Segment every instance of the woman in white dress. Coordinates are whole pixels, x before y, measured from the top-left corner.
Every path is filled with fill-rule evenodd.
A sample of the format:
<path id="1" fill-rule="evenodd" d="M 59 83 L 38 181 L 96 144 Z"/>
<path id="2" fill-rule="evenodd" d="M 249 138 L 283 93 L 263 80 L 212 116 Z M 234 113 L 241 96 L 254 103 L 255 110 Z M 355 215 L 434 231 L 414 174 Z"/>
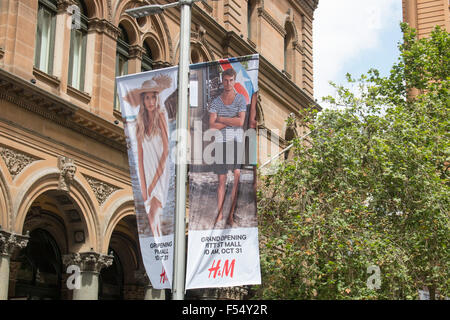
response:
<path id="1" fill-rule="evenodd" d="M 169 151 L 168 128 L 168 117 L 165 108 L 161 108 L 159 93 L 165 89 L 169 88 L 171 84 L 171 78 L 165 75 L 160 75 L 144 82 L 141 88 L 133 90 L 124 98 L 132 105 L 141 105 L 137 117 L 136 132 L 138 151 L 138 164 L 141 187 L 142 194 L 151 230 L 154 237 L 158 237 L 162 235 L 161 230 L 161 215 L 166 202 L 169 184 L 169 170 L 168 159 Z"/>

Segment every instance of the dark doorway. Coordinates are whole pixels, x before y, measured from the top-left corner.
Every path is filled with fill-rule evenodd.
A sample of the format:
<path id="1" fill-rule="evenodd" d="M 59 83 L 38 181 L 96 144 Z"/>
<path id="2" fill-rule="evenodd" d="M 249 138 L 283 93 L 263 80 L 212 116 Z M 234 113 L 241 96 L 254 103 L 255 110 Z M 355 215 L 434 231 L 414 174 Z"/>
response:
<path id="1" fill-rule="evenodd" d="M 30 238 L 27 247 L 21 250 L 18 258 L 20 265 L 17 275 L 16 281 L 15 292 L 15 297 L 25 297 L 30 300 L 53 300 L 60 299 L 61 285 L 61 280 L 62 264 L 60 251 L 56 242 L 50 233 L 42 229 L 35 229 L 30 234 Z"/>
<path id="2" fill-rule="evenodd" d="M 123 282 L 124 277 L 123 272 L 123 268 L 119 258 L 117 254 L 113 249 L 109 248 L 108 252 L 112 253 L 113 257 L 113 263 L 110 267 L 102 269 L 100 273 L 99 282 L 99 300 L 123 300 Z"/>

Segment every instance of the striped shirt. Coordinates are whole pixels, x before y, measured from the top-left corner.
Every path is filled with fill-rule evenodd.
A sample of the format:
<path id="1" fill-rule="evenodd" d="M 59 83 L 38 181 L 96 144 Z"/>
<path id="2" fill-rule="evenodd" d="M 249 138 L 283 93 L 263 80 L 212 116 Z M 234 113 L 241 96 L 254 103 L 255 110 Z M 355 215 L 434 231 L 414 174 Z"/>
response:
<path id="1" fill-rule="evenodd" d="M 220 95 L 213 100 L 210 106 L 209 113 L 217 113 L 217 116 L 222 117 L 233 118 L 239 116 L 239 112 L 246 112 L 246 102 L 245 98 L 242 94 L 236 93 L 234 100 L 231 105 L 225 105 L 222 100 Z M 228 126 L 220 130 L 222 136 L 216 137 L 216 142 L 226 142 L 234 140 L 238 142 L 242 142 L 243 132 L 243 127 L 238 127 Z"/>

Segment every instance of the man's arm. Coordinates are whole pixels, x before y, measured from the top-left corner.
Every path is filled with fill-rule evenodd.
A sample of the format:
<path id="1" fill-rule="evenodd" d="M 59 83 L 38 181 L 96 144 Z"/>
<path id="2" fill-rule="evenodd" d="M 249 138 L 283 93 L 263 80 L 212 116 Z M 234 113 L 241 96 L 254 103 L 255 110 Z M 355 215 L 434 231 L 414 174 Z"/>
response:
<path id="1" fill-rule="evenodd" d="M 228 125 L 221 123 L 220 124 L 217 120 L 218 116 L 217 117 L 217 113 L 213 112 L 214 113 L 209 113 L 209 125 L 210 129 L 216 129 L 220 130 L 226 127 Z"/>
<path id="2" fill-rule="evenodd" d="M 238 116 L 236 117 L 231 118 L 223 117 L 216 117 L 216 123 L 218 122 L 226 126 L 239 127 L 243 127 L 245 120 L 245 118 L 246 112 L 239 112 Z"/>

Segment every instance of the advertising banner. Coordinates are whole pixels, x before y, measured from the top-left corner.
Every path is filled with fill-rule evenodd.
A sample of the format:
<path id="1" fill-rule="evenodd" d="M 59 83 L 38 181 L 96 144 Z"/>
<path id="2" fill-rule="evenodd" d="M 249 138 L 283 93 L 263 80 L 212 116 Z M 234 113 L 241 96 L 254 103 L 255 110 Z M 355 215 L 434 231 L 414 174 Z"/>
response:
<path id="1" fill-rule="evenodd" d="M 127 142 L 130 172 L 136 211 L 137 223 L 141 252 L 145 269 L 153 287 L 157 289 L 172 288 L 174 230 L 175 204 L 175 140 L 177 100 L 178 67 L 169 68 L 125 76 L 117 78 L 117 90 Z"/>
<path id="2" fill-rule="evenodd" d="M 256 108 L 258 89 L 258 77 L 259 55 L 247 56 L 191 65 L 190 70 L 190 98 L 189 131 L 190 144 L 189 183 L 189 211 L 188 215 L 189 227 L 186 284 L 186 289 L 235 286 L 261 283 L 256 206 Z"/>

